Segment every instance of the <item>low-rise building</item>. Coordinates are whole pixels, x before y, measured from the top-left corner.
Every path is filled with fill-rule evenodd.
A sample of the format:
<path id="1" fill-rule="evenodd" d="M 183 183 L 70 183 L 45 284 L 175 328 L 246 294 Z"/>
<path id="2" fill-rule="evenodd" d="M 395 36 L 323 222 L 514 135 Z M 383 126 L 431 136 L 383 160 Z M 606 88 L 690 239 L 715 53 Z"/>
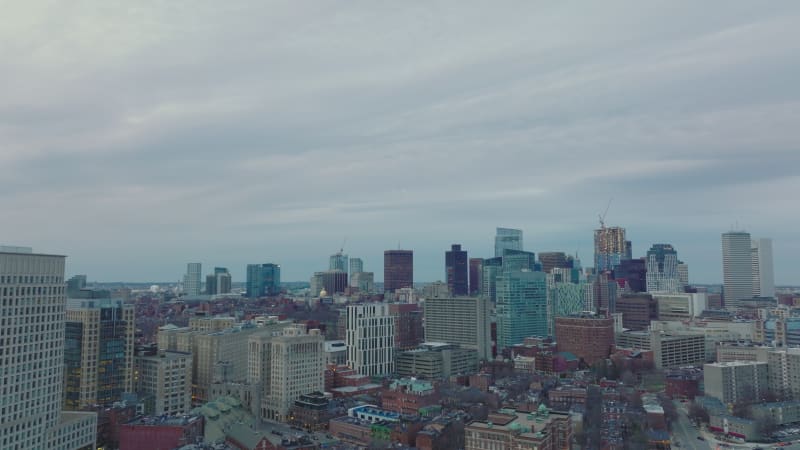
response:
<path id="1" fill-rule="evenodd" d="M 152 415 L 174 415 L 187 413 L 191 410 L 192 364 L 192 355 L 188 353 L 172 351 L 163 351 L 155 356 L 136 356 L 134 362 L 136 369 L 136 390 L 142 396 L 152 398 L 152 403 L 148 402 L 153 408 L 146 408 L 146 413 Z"/>
<path id="2" fill-rule="evenodd" d="M 724 341 L 717 343 L 716 350 L 716 362 L 749 361 L 768 362 L 768 353 L 776 348 L 759 344 L 749 341 Z"/>
<path id="3" fill-rule="evenodd" d="M 197 442 L 203 438 L 204 430 L 204 418 L 194 415 L 189 417 L 184 416 L 172 417 L 168 416 L 150 417 L 142 417 L 121 426 L 120 433 L 120 450 L 159 449 L 172 449 Z"/>
<path id="4" fill-rule="evenodd" d="M 402 414 L 419 414 L 421 409 L 439 403 L 439 396 L 430 382 L 413 379 L 402 379 L 392 382 L 388 388 L 383 389 L 381 397 L 383 409 Z"/>
<path id="5" fill-rule="evenodd" d="M 535 413 L 528 413 L 506 410 L 490 414 L 486 421 L 472 421 L 465 428 L 465 450 L 471 450 L 511 448 L 534 448 L 541 450 L 570 449 L 572 440 L 571 417 L 568 413 L 551 412 L 542 404 Z"/>
<path id="6" fill-rule="evenodd" d="M 478 355 L 476 350 L 468 348 L 462 348 L 458 345 L 442 343 L 426 342 L 416 349 L 399 352 L 396 358 L 396 368 L 397 374 L 403 377 L 418 377 L 428 379 L 436 379 L 449 377 L 455 375 L 469 374 L 477 371 Z"/>

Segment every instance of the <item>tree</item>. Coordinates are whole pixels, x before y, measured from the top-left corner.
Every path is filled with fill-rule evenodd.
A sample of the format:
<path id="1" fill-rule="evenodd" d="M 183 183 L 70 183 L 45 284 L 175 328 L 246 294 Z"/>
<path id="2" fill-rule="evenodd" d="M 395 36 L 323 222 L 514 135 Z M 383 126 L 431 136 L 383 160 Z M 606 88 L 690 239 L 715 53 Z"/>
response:
<path id="1" fill-rule="evenodd" d="M 756 422 L 756 428 L 759 434 L 763 437 L 767 437 L 771 435 L 778 427 L 777 423 L 773 416 L 770 413 L 766 412 L 761 414 L 760 414 L 755 418 Z"/>

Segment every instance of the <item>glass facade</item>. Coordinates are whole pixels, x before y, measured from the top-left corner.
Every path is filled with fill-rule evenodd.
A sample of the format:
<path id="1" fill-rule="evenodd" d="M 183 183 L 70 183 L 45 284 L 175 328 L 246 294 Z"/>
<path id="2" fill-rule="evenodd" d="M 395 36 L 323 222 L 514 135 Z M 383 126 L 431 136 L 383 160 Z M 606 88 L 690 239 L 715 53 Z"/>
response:
<path id="1" fill-rule="evenodd" d="M 545 337 L 548 333 L 547 300 L 547 288 L 546 275 L 542 272 L 523 271 L 505 272 L 498 275 L 496 281 L 497 309 L 497 348 L 501 349 L 520 343 L 527 337 L 536 336 Z"/>

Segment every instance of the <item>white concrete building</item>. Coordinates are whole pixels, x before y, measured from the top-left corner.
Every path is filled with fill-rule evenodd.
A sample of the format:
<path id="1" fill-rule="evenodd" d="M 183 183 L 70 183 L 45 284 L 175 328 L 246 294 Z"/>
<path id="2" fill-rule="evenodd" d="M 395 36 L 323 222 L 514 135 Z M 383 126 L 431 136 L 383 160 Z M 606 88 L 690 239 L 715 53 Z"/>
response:
<path id="1" fill-rule="evenodd" d="M 347 322 L 346 341 L 348 352 L 348 365 L 359 373 L 365 375 L 388 375 L 394 371 L 394 319 L 389 308 L 389 304 L 381 303 L 366 303 L 368 304 L 347 305 Z"/>
<path id="2" fill-rule="evenodd" d="M 771 239 L 765 238 L 751 240 L 751 245 L 753 292 L 753 297 L 775 297 L 775 292 L 774 273 L 773 262 L 772 243 Z"/>
<path id="3" fill-rule="evenodd" d="M 435 298 L 427 299 L 424 304 L 425 332 L 425 340 L 431 342 L 442 342 L 459 345 L 463 348 L 476 350 L 479 360 L 490 360 L 492 354 L 491 331 L 491 312 L 489 299 L 482 297 L 460 297 L 458 298 Z"/>
<path id="4" fill-rule="evenodd" d="M 737 310 L 742 300 L 750 300 L 753 296 L 753 284 L 751 238 L 749 233 L 742 231 L 732 231 L 722 234 L 723 272 L 724 289 L 723 293 L 725 308 L 731 310 Z"/>
<path id="5" fill-rule="evenodd" d="M 172 415 L 188 413 L 192 407 L 191 401 L 192 373 L 192 355 L 188 353 L 165 351 L 153 356 L 136 356 L 135 365 L 137 369 L 136 392 L 153 398 L 153 410 L 146 413 L 153 415 Z"/>
<path id="6" fill-rule="evenodd" d="M 95 447 L 97 420 L 96 413 L 76 412 L 62 412 L 64 363 L 66 294 L 64 280 L 65 256 L 34 254 L 30 248 L 0 247 L 0 315 L 4 323 L 0 327 L 0 373 L 4 380 L 0 390 L 0 449 L 27 449 L 70 450 Z"/>
<path id="7" fill-rule="evenodd" d="M 202 291 L 201 288 L 202 267 L 201 263 L 187 263 L 187 272 L 184 276 L 183 285 L 183 292 L 188 296 L 196 296 L 200 295 Z"/>

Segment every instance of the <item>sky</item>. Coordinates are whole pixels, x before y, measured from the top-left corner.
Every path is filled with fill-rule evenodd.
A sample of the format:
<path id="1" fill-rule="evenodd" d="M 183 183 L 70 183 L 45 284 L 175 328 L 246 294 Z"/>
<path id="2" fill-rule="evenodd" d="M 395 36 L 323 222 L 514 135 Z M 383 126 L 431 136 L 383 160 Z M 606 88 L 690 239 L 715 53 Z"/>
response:
<path id="1" fill-rule="evenodd" d="M 279 262 L 283 281 L 308 280 L 312 272 L 327 269 L 329 255 L 342 248 L 383 280 L 382 250 L 401 247 L 415 251 L 415 280 L 432 281 L 444 278 L 444 251 L 460 242 L 472 257 L 492 257 L 495 226 L 524 229 L 525 250 L 577 252 L 586 267 L 591 265 L 593 231 L 611 198 L 605 224 L 625 227 L 638 257 L 654 243 L 672 243 L 689 268 L 691 283 L 721 283 L 721 233 L 736 227 L 773 240 L 777 284 L 800 283 L 795 257 L 800 251 L 798 195 L 800 180 L 800 1 L 606 1 L 462 1 L 229 1 L 46 2 L 37 0 L 5 4 L 0 26 L 0 244 L 33 246 L 36 252 L 67 254 L 67 275 L 82 273 L 97 281 L 178 281 L 191 261 L 203 262 L 204 273 L 226 265 L 236 280 L 244 280 L 246 263 Z"/>

